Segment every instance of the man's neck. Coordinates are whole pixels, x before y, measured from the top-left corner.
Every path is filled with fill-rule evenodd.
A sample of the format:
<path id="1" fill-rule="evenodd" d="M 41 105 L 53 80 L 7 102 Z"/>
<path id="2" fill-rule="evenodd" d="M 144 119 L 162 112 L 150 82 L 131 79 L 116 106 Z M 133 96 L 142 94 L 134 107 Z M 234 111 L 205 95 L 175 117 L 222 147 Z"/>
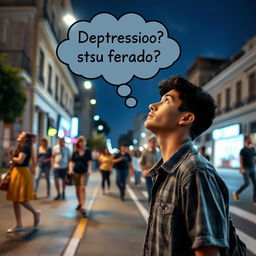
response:
<path id="1" fill-rule="evenodd" d="M 158 141 L 161 151 L 163 159 L 163 162 L 167 161 L 170 157 L 172 157 L 177 150 L 189 139 L 187 138 L 185 138 L 176 134 L 167 134 L 169 135 L 164 134 L 162 135 L 158 135 L 157 137 Z"/>

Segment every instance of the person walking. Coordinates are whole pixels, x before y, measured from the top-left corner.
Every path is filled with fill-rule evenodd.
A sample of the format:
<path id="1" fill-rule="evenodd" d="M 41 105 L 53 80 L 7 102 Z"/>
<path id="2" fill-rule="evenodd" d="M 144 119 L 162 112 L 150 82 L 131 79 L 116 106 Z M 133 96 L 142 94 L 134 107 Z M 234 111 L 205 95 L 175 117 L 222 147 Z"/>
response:
<path id="1" fill-rule="evenodd" d="M 228 236 L 229 228 L 229 194 L 226 186 L 211 163 L 201 156 L 194 147 L 192 141 L 209 128 L 214 120 L 216 104 L 212 97 L 201 88 L 178 76 L 173 76 L 163 81 L 159 86 L 161 101 L 149 105 L 150 111 L 144 124 L 146 128 L 155 134 L 163 157 L 148 171 L 153 180 L 152 198 L 151 202 L 146 235 L 143 250 L 143 256 L 182 256 L 214 256 L 221 255 L 229 246 Z"/>
<path id="2" fill-rule="evenodd" d="M 65 199 L 65 180 L 67 176 L 68 166 L 68 164 L 70 160 L 70 153 L 69 149 L 65 146 L 65 143 L 64 138 L 58 138 L 58 144 L 53 148 L 52 155 L 51 163 L 54 175 L 55 186 L 57 191 L 57 196 L 53 199 L 57 200 L 61 199 Z M 62 184 L 62 195 L 60 192 L 60 186 L 59 179 L 61 180 Z"/>
<path id="3" fill-rule="evenodd" d="M 240 154 L 240 171 L 243 176 L 244 182 L 244 183 L 237 191 L 233 192 L 233 196 L 234 200 L 239 201 L 240 199 L 239 194 L 250 185 L 249 180 L 250 177 L 253 187 L 253 199 L 252 204 L 256 206 L 256 181 L 254 163 L 254 159 L 256 155 L 255 149 L 251 146 L 252 142 L 250 136 L 245 136 L 244 140 L 245 144 L 245 146 L 241 149 Z"/>
<path id="4" fill-rule="evenodd" d="M 11 233 L 18 232 L 24 230 L 21 215 L 21 205 L 28 210 L 33 214 L 34 220 L 34 228 L 38 227 L 40 222 L 40 218 L 41 212 L 35 209 L 30 202 L 30 200 L 33 200 L 33 178 L 31 173 L 29 169 L 29 163 L 31 159 L 32 145 L 32 136 L 25 132 L 19 134 L 17 140 L 18 144 L 16 148 L 15 152 L 9 151 L 10 165 L 13 166 L 12 168 L 9 186 L 7 192 L 6 199 L 13 202 L 13 207 L 16 220 L 16 225 L 8 229 L 6 233 Z"/>
<path id="5" fill-rule="evenodd" d="M 91 174 L 92 170 L 92 156 L 91 151 L 87 148 L 86 147 L 86 141 L 85 137 L 81 136 L 80 136 L 75 146 L 74 152 L 73 152 L 69 166 L 69 174 L 73 174 L 74 176 L 75 186 L 76 190 L 76 194 L 78 202 L 78 207 L 77 205 L 76 210 L 80 210 L 81 213 L 85 218 L 86 216 L 85 202 L 86 198 L 86 186 L 88 182 L 89 176 Z"/>
<path id="6" fill-rule="evenodd" d="M 99 157 L 98 159 L 99 161 L 99 168 L 102 176 L 102 180 L 101 184 L 102 188 L 102 193 L 105 194 L 106 192 L 105 188 L 106 188 L 105 182 L 106 184 L 107 182 L 107 191 L 110 192 L 110 188 L 111 184 L 110 179 L 111 171 L 112 173 L 113 163 L 112 156 L 109 151 L 108 148 L 105 148 L 103 152 Z"/>
<path id="7" fill-rule="evenodd" d="M 149 175 L 149 171 L 154 165 L 161 157 L 161 153 L 157 150 L 156 145 L 157 147 L 157 141 L 155 135 L 151 135 L 149 138 L 148 143 L 148 149 L 145 150 L 142 154 L 141 160 L 140 162 L 140 166 L 143 171 L 144 176 L 145 178 L 148 196 L 148 200 L 149 204 L 151 202 L 151 198 L 153 183 L 151 176 Z"/>
<path id="8" fill-rule="evenodd" d="M 40 180 L 42 177 L 43 174 L 45 178 L 47 186 L 47 191 L 46 196 L 49 197 L 50 195 L 50 177 L 51 161 L 52 151 L 51 147 L 48 147 L 48 142 L 46 138 L 41 138 L 40 141 L 40 145 L 37 154 L 37 159 L 36 161 L 39 168 L 39 171 L 37 179 L 36 177 L 35 188 L 35 198 L 37 198 L 37 193 L 39 185 Z"/>
<path id="9" fill-rule="evenodd" d="M 132 172 L 134 170 L 131 162 L 131 158 L 128 152 L 127 151 L 127 146 L 128 145 L 124 144 L 120 146 L 120 152 L 115 155 L 113 159 L 114 166 L 116 170 L 116 183 L 119 189 L 120 193 L 120 199 L 123 201 L 125 201 L 125 192 L 127 181 L 127 180 L 129 173 L 129 168 Z"/>
<path id="10" fill-rule="evenodd" d="M 140 160 L 141 156 L 141 151 L 137 149 L 137 150 L 134 151 L 134 155 L 132 159 L 133 166 L 135 171 L 134 172 L 135 179 L 134 182 L 135 186 L 139 188 L 140 186 L 141 188 L 141 172 L 142 174 L 141 167 L 139 165 Z"/>

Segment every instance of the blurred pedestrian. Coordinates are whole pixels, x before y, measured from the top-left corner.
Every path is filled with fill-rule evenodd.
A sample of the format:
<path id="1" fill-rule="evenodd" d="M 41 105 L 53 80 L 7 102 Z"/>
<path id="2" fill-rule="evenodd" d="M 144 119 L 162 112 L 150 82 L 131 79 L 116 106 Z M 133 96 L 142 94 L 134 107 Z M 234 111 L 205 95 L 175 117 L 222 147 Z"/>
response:
<path id="1" fill-rule="evenodd" d="M 128 152 L 127 151 L 127 145 L 124 144 L 120 146 L 120 152 L 116 154 L 113 158 L 114 168 L 115 166 L 116 172 L 116 183 L 119 189 L 120 193 L 120 199 L 123 201 L 125 201 L 125 192 L 127 181 L 128 176 L 129 174 L 129 170 L 133 170 L 133 167 L 131 162 L 131 158 Z"/>
<path id="2" fill-rule="evenodd" d="M 107 147 L 106 147 L 103 152 L 99 157 L 99 167 L 102 177 L 102 181 L 101 183 L 102 187 L 102 191 L 104 195 L 106 191 L 105 189 L 106 187 L 105 183 L 107 183 L 107 192 L 110 192 L 110 185 L 111 187 L 110 176 L 112 171 L 113 165 L 112 155 L 110 153 Z"/>
<path id="3" fill-rule="evenodd" d="M 86 216 L 85 202 L 86 198 L 86 186 L 88 182 L 89 176 L 91 174 L 92 170 L 92 156 L 91 151 L 87 148 L 86 147 L 86 141 L 85 137 L 81 136 L 80 136 L 75 146 L 74 152 L 73 152 L 69 166 L 69 174 L 73 173 L 74 177 L 76 192 L 76 194 L 78 202 L 78 207 L 77 205 L 76 210 L 80 210 L 81 213 L 85 218 Z"/>
<path id="4" fill-rule="evenodd" d="M 245 144 L 245 146 L 241 149 L 240 154 L 240 171 L 243 177 L 244 181 L 244 183 L 237 191 L 233 192 L 233 196 L 234 200 L 238 201 L 240 200 L 239 195 L 241 192 L 249 186 L 249 179 L 250 177 L 253 187 L 253 205 L 256 205 L 256 183 L 255 172 L 254 163 L 255 159 L 254 158 L 256 155 L 255 148 L 251 146 L 252 142 L 250 136 L 245 136 L 244 140 Z"/>
<path id="5" fill-rule="evenodd" d="M 149 171 L 154 165 L 161 157 L 161 154 L 159 150 L 158 151 L 156 147 L 157 145 L 157 141 L 155 136 L 153 135 L 152 134 L 149 138 L 148 143 L 148 147 L 142 154 L 142 156 L 140 162 L 140 166 L 143 171 L 144 177 L 145 177 L 147 190 L 148 196 L 148 201 L 150 204 L 151 200 L 151 195 L 152 191 L 153 183 L 151 176 L 149 175 Z"/>
<path id="6" fill-rule="evenodd" d="M 21 205 L 32 213 L 34 217 L 34 227 L 37 227 L 39 225 L 41 212 L 35 209 L 29 201 L 33 199 L 33 178 L 31 173 L 29 169 L 29 163 L 31 158 L 32 146 L 32 135 L 25 132 L 23 132 L 18 135 L 17 141 L 18 143 L 15 152 L 9 152 L 9 156 L 11 159 L 10 163 L 13 167 L 11 173 L 10 183 L 8 189 L 6 199 L 12 201 L 13 201 L 13 207 L 15 215 L 16 221 L 16 225 L 6 231 L 10 233 L 18 232 L 23 230 L 23 226 L 21 216 L 21 210 L 20 205 Z"/>
<path id="7" fill-rule="evenodd" d="M 65 143 L 64 138 L 58 138 L 58 144 L 53 148 L 52 155 L 52 167 L 54 175 L 55 186 L 57 191 L 57 196 L 53 199 L 57 200 L 61 199 L 65 199 L 65 181 L 67 177 L 68 164 L 70 159 L 70 153 L 69 148 L 65 146 Z M 60 186 L 59 179 L 61 180 L 62 184 L 62 193 L 60 193 Z"/>
<path id="8" fill-rule="evenodd" d="M 133 166 L 135 171 L 134 170 L 135 182 L 135 186 L 137 187 L 141 187 L 141 172 L 142 174 L 141 167 L 140 168 L 139 163 L 141 159 L 141 153 L 139 149 L 138 149 L 134 151 L 134 155 L 132 159 Z"/>
<path id="9" fill-rule="evenodd" d="M 46 138 L 41 138 L 40 141 L 40 145 L 38 149 L 37 156 L 37 160 L 36 160 L 39 170 L 38 176 L 37 176 L 35 184 L 35 195 L 37 198 L 37 193 L 39 185 L 40 180 L 42 177 L 43 174 L 45 178 L 47 186 L 47 197 L 51 196 L 50 195 L 50 177 L 51 161 L 52 151 L 51 147 L 48 147 L 48 142 Z"/>
<path id="10" fill-rule="evenodd" d="M 210 157 L 207 153 L 206 155 L 206 150 L 205 146 L 203 146 L 199 148 L 199 153 L 203 156 L 209 161 L 210 161 Z"/>
<path id="11" fill-rule="evenodd" d="M 154 181 L 146 236 L 144 246 L 143 255 L 179 256 L 184 255 L 209 256 L 226 254 L 224 250 L 229 246 L 228 237 L 229 206 L 228 189 L 212 165 L 194 149 L 192 141 L 209 128 L 215 115 L 216 104 L 210 95 L 201 88 L 178 76 L 174 76 L 163 81 L 159 86 L 161 101 L 149 105 L 150 111 L 144 126 L 156 135 L 163 156 L 149 172 Z"/>

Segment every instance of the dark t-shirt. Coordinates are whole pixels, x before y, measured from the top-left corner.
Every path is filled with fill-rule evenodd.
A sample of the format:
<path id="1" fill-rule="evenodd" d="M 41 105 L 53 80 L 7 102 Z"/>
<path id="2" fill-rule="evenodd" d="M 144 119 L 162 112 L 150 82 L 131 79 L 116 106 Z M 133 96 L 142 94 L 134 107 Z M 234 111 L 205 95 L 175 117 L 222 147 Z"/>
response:
<path id="1" fill-rule="evenodd" d="M 243 160 L 243 166 L 246 168 L 254 167 L 254 163 L 253 159 L 255 155 L 256 157 L 255 149 L 253 148 L 249 148 L 246 147 L 242 148 L 240 152 L 240 156 L 242 156 Z"/>
<path id="2" fill-rule="evenodd" d="M 122 158 L 124 159 L 119 162 L 114 164 L 114 168 L 122 170 L 127 169 L 129 169 L 129 162 L 131 162 L 131 158 L 129 154 L 127 153 L 126 152 L 123 156 L 121 153 L 117 153 L 114 157 L 114 159 L 116 159 L 122 157 L 124 157 Z"/>
<path id="3" fill-rule="evenodd" d="M 39 152 L 38 150 L 38 165 L 43 168 L 50 168 L 51 166 L 51 160 L 50 160 L 46 162 L 43 162 L 41 161 L 49 158 L 52 156 L 52 149 L 49 147 L 48 147 L 45 153 Z"/>
<path id="4" fill-rule="evenodd" d="M 77 173 L 81 173 L 79 174 L 86 173 L 88 170 L 88 161 L 92 160 L 92 158 L 91 151 L 89 149 L 85 149 L 85 153 L 81 156 L 78 151 L 74 152 L 73 152 L 71 160 L 74 162 L 74 172 Z"/>
<path id="5" fill-rule="evenodd" d="M 24 163 L 19 164 L 15 163 L 15 167 L 16 166 L 28 167 L 29 166 L 29 162 L 31 157 L 31 150 L 29 146 L 25 145 L 26 146 L 21 147 L 20 152 L 21 154 L 21 152 L 26 154 L 26 156 L 23 162 Z M 16 157 L 18 157 L 18 154 L 13 155 Z"/>

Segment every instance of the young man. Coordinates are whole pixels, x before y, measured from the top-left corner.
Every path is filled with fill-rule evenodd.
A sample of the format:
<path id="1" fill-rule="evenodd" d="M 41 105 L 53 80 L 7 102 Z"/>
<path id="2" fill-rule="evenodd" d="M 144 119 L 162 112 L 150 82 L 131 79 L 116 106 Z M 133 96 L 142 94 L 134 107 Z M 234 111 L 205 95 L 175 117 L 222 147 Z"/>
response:
<path id="1" fill-rule="evenodd" d="M 149 171 L 154 165 L 161 157 L 161 153 L 157 150 L 156 146 L 157 144 L 157 140 L 155 136 L 153 135 L 152 134 L 149 138 L 148 143 L 148 149 L 145 150 L 142 155 L 140 163 L 140 166 L 143 171 L 144 176 L 146 181 L 146 185 L 148 194 L 148 201 L 150 204 L 151 200 L 151 195 L 153 184 L 151 176 L 149 175 Z"/>
<path id="2" fill-rule="evenodd" d="M 244 183 L 237 191 L 233 192 L 233 199 L 239 201 L 239 194 L 245 189 L 249 186 L 249 178 L 251 179 L 253 186 L 253 205 L 256 205 L 256 182 L 254 164 L 254 157 L 256 156 L 255 149 L 249 146 L 253 143 L 252 142 L 250 136 L 245 136 L 245 146 L 241 149 L 240 154 L 240 171 L 243 176 L 244 182 Z"/>
<path id="3" fill-rule="evenodd" d="M 129 169 L 132 171 L 134 171 L 130 156 L 127 151 L 127 145 L 124 144 L 120 146 L 120 152 L 116 154 L 113 158 L 114 167 L 116 170 L 116 183 L 119 189 L 120 193 L 120 199 L 123 201 L 125 201 L 125 190 L 129 173 Z"/>
<path id="4" fill-rule="evenodd" d="M 61 199 L 65 199 L 65 180 L 67 175 L 69 160 L 70 162 L 70 153 L 69 148 L 65 147 L 65 143 L 64 138 L 58 138 L 58 144 L 53 148 L 52 155 L 52 168 L 54 172 L 54 177 L 55 185 L 57 192 L 57 196 L 53 199 L 57 200 Z M 60 188 L 59 179 L 61 179 L 62 183 L 62 194 L 60 194 Z"/>
<path id="5" fill-rule="evenodd" d="M 195 86 L 179 76 L 174 76 L 160 83 L 161 101 L 150 105 L 150 111 L 144 126 L 157 136 L 158 143 L 161 149 L 162 157 L 149 172 L 153 180 L 152 198 L 143 255 L 158 256 L 215 256 L 220 255 L 220 251 L 228 246 L 227 234 L 228 230 L 228 192 L 227 188 L 210 163 L 195 150 L 191 141 L 211 126 L 215 113 L 216 105 L 213 99 L 199 87 Z"/>

